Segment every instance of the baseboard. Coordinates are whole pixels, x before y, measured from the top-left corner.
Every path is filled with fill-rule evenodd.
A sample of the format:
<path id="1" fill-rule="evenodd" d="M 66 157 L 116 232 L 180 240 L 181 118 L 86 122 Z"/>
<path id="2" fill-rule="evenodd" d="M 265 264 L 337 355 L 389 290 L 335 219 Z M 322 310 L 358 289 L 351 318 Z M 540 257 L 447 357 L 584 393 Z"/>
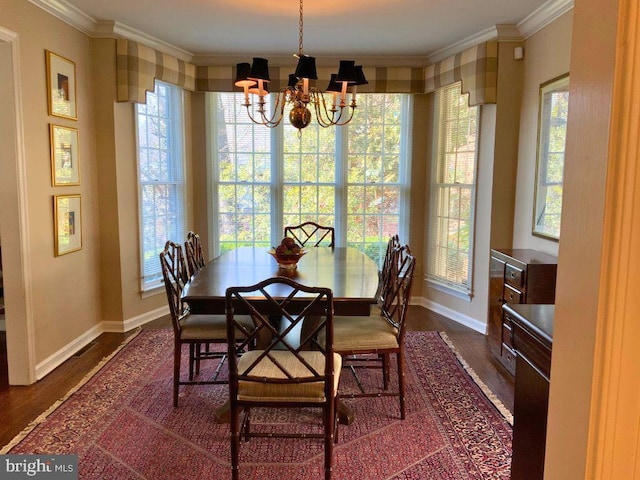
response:
<path id="1" fill-rule="evenodd" d="M 469 316 L 422 297 L 412 297 L 411 302 L 412 305 L 419 305 L 441 315 L 442 315 L 460 324 L 470 328 L 480 333 L 485 334 L 487 333 L 487 325 Z"/>
<path id="2" fill-rule="evenodd" d="M 157 319 L 169 314 L 169 308 L 168 305 L 142 314 L 122 322 L 102 322 L 103 328 L 103 332 L 116 333 L 124 333 Z"/>
<path id="3" fill-rule="evenodd" d="M 80 336 L 76 338 L 40 363 L 36 365 L 35 371 L 36 379 L 40 380 L 71 357 L 73 354 L 87 345 L 103 333 L 103 329 L 101 323 L 93 327 Z"/>
<path id="4" fill-rule="evenodd" d="M 71 357 L 77 352 L 97 338 L 103 333 L 124 333 L 170 313 L 167 305 L 165 306 L 121 322 L 103 322 L 93 327 L 63 347 L 43 361 L 36 365 L 36 379 L 40 380 Z"/>

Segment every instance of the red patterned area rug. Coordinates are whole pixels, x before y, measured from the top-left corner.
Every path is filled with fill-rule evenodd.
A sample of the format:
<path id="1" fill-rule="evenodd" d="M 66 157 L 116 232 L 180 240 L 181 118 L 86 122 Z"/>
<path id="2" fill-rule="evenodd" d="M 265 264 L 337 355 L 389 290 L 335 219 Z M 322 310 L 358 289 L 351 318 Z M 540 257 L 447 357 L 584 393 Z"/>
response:
<path id="1" fill-rule="evenodd" d="M 214 410 L 226 401 L 227 385 L 182 386 L 179 408 L 172 408 L 172 332 L 168 330 L 143 330 L 88 379 L 38 419 L 0 452 L 15 454 L 78 454 L 80 478 L 100 480 L 226 479 L 231 477 L 228 424 L 215 424 Z M 434 332 L 410 332 L 406 338 L 407 364 L 407 419 L 400 421 L 397 397 L 345 400 L 355 411 L 355 420 L 350 426 L 340 426 L 338 443 L 334 451 L 334 479 L 339 480 L 424 479 L 509 479 L 512 435 L 509 415 L 482 386 L 475 382 L 444 336 Z M 241 445 L 240 476 L 243 480 L 306 479 L 323 479 L 323 446 L 318 439 L 254 439 Z M 252 424 L 256 429 L 265 421 L 296 427 L 316 421 L 314 412 L 291 413 L 264 411 L 252 416 Z M 379 371 L 365 370 L 361 377 L 364 384 L 379 384 Z M 341 389 L 356 388 L 350 371 L 342 370 Z"/>

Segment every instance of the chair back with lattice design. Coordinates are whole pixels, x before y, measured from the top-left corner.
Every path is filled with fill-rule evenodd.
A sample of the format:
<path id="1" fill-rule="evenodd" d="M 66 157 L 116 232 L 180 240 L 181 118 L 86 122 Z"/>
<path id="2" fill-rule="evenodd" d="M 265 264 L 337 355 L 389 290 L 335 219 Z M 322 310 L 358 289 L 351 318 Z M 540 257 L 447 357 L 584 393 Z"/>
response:
<path id="1" fill-rule="evenodd" d="M 304 286 L 287 277 L 274 277 L 251 286 L 230 287 L 226 291 L 227 328 L 228 341 L 231 398 L 237 398 L 239 383 L 246 382 L 256 384 L 279 384 L 286 398 L 286 384 L 314 383 L 325 382 L 326 395 L 330 395 L 333 388 L 333 294 L 330 288 Z M 237 320 L 236 315 L 252 315 L 254 323 L 253 329 L 249 329 Z M 239 372 L 238 359 L 243 353 L 252 357 Z M 272 376 L 265 375 L 265 364 L 271 367 Z M 317 362 L 318 354 L 323 357 L 320 369 Z M 328 341 L 320 343 L 317 339 L 320 335 Z M 310 355 L 316 356 L 316 363 L 309 361 Z"/>
<path id="2" fill-rule="evenodd" d="M 381 297 L 381 313 L 388 321 L 396 327 L 400 345 L 405 332 L 405 322 L 407 311 L 410 301 L 411 290 L 416 260 L 411 253 L 409 248 L 406 244 L 405 246 L 393 248 L 389 276 L 387 283 Z"/>
<path id="3" fill-rule="evenodd" d="M 284 230 L 284 235 L 293 238 L 299 246 L 312 246 L 316 247 L 323 246 L 334 247 L 335 243 L 335 232 L 334 227 L 322 226 L 314 222 L 307 222 L 294 226 L 286 226 Z"/>
<path id="4" fill-rule="evenodd" d="M 187 312 L 186 304 L 181 300 L 182 291 L 189 278 L 180 244 L 171 241 L 167 241 L 164 249 L 160 254 L 160 262 L 172 320 L 174 331 L 179 332 L 180 328 L 180 320 Z"/>
<path id="5" fill-rule="evenodd" d="M 190 230 L 187 235 L 187 239 L 184 244 L 185 248 L 185 254 L 187 262 L 188 270 L 190 276 L 195 275 L 206 263 L 204 257 L 200 236 L 196 233 Z"/>
<path id="6" fill-rule="evenodd" d="M 380 304 L 383 292 L 386 291 L 392 270 L 392 259 L 393 261 L 394 250 L 401 247 L 399 236 L 396 234 L 389 238 L 382 267 L 379 273 L 379 277 L 378 288 L 376 294 L 376 299 Z"/>

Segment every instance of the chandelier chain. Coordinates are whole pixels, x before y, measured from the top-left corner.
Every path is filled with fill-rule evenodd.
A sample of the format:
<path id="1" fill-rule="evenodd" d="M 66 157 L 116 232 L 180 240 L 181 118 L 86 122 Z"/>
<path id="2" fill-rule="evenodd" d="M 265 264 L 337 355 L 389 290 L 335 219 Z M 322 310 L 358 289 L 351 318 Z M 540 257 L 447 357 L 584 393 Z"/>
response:
<path id="1" fill-rule="evenodd" d="M 303 54 L 303 0 L 300 0 L 299 15 L 299 55 L 302 56 Z"/>

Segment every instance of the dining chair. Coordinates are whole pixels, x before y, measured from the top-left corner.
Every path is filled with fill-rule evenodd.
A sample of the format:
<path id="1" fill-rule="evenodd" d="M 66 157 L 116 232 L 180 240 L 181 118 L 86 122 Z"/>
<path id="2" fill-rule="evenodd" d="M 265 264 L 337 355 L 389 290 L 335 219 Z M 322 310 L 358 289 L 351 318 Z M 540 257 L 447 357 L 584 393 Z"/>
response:
<path id="1" fill-rule="evenodd" d="M 401 247 L 398 233 L 389 237 L 382 266 L 378 273 L 379 278 L 378 287 L 376 294 L 376 301 L 380 303 L 381 296 L 385 290 L 388 284 L 389 276 L 391 273 L 391 262 L 393 258 L 394 250 Z"/>
<path id="2" fill-rule="evenodd" d="M 226 383 L 226 380 L 218 380 L 219 374 L 227 353 L 226 348 L 221 352 L 209 352 L 205 358 L 221 359 L 211 379 L 194 378 L 199 374 L 199 363 L 204 357 L 200 349 L 200 344 L 218 343 L 227 344 L 226 316 L 222 315 L 190 315 L 188 305 L 181 300 L 182 291 L 189 278 L 180 244 L 167 240 L 164 250 L 160 254 L 160 260 L 165 288 L 167 295 L 174 334 L 173 406 L 178 407 L 179 385 L 208 384 L 215 384 Z M 185 343 L 189 348 L 189 370 L 188 379 L 181 379 L 181 367 L 182 347 Z M 251 320 L 247 317 L 239 317 L 238 321 L 251 326 Z"/>
<path id="3" fill-rule="evenodd" d="M 379 306 L 372 308 L 372 316 L 334 316 L 334 350 L 343 357 L 343 366 L 351 369 L 355 373 L 355 368 L 380 368 L 382 372 L 383 388 L 381 392 L 367 392 L 355 375 L 361 393 L 340 394 L 344 398 L 395 396 L 399 397 L 401 419 L 405 419 L 404 348 L 404 340 L 406 329 L 406 319 L 416 261 L 407 245 L 392 249 L 387 282 L 381 294 Z M 389 355 L 396 355 L 398 383 L 398 391 L 389 391 Z"/>
<path id="4" fill-rule="evenodd" d="M 333 294 L 330 288 L 304 286 L 289 278 L 273 277 L 251 286 L 230 287 L 226 291 L 227 328 L 229 357 L 229 394 L 232 476 L 234 480 L 239 479 L 239 459 L 240 441 L 256 437 L 322 438 L 324 442 L 324 460 L 325 480 L 331 480 L 334 436 L 337 426 L 338 385 L 342 358 L 333 351 Z M 304 425 L 294 424 L 288 430 L 279 425 L 251 425 L 251 409 L 255 407 L 278 408 L 316 408 L 321 410 L 323 431 L 299 431 Z M 237 314 L 250 314 L 255 324 L 250 328 L 238 321 Z M 318 340 L 319 334 L 327 339 L 322 345 Z"/>
<path id="5" fill-rule="evenodd" d="M 335 231 L 334 227 L 322 226 L 314 222 L 309 221 L 295 226 L 286 226 L 284 230 L 285 237 L 291 237 L 302 247 L 309 243 L 316 247 L 322 246 L 335 247 Z"/>
<path id="6" fill-rule="evenodd" d="M 188 270 L 190 277 L 196 274 L 206 263 L 204 257 L 200 236 L 193 231 L 188 231 L 187 238 L 184 244 Z"/>

